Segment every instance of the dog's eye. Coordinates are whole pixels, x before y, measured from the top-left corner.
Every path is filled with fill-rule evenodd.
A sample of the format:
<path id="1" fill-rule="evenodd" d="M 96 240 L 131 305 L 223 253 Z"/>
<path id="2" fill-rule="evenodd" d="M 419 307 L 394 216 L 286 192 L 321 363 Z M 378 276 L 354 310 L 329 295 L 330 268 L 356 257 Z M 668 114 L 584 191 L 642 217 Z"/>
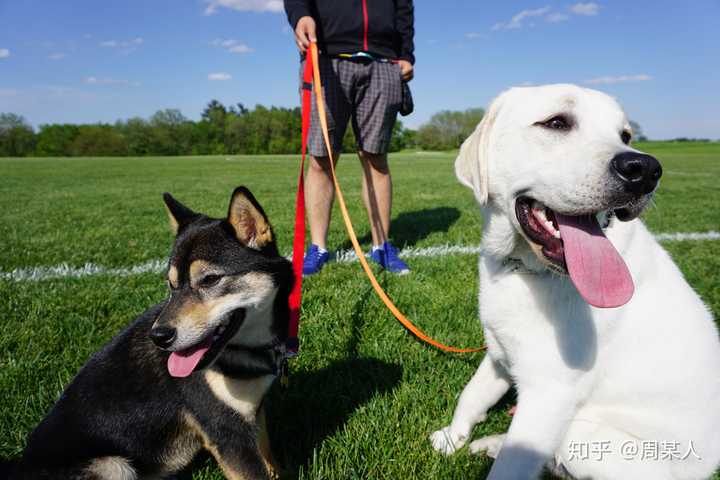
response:
<path id="1" fill-rule="evenodd" d="M 538 122 L 538 124 L 546 128 L 554 130 L 570 130 L 571 126 L 571 122 L 568 118 L 563 115 L 557 115 L 547 120 L 542 122 Z"/>
<path id="2" fill-rule="evenodd" d="M 201 280 L 200 279 L 199 286 L 203 288 L 207 288 L 211 287 L 215 285 L 221 280 L 222 276 L 220 275 L 206 275 Z"/>
<path id="3" fill-rule="evenodd" d="M 628 145 L 630 142 L 632 137 L 630 132 L 626 131 L 623 131 L 621 134 L 621 139 L 624 144 Z"/>

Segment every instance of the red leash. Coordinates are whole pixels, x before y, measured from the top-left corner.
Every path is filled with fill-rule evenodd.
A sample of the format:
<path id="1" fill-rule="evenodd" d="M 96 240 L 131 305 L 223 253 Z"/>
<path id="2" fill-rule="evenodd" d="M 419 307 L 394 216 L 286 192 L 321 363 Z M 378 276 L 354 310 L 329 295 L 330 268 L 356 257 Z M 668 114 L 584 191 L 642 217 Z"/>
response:
<path id="1" fill-rule="evenodd" d="M 293 288 L 289 297 L 290 321 L 289 319 L 288 337 L 286 343 L 287 352 L 291 355 L 297 355 L 299 347 L 298 331 L 302 296 L 303 264 L 305 237 L 305 213 L 304 190 L 304 168 L 306 157 L 308 137 L 311 119 L 311 103 L 313 64 L 312 55 L 306 55 L 306 63 L 303 75 L 302 98 L 302 123 L 301 160 L 296 199 L 296 210 L 292 260 L 294 277 Z"/>

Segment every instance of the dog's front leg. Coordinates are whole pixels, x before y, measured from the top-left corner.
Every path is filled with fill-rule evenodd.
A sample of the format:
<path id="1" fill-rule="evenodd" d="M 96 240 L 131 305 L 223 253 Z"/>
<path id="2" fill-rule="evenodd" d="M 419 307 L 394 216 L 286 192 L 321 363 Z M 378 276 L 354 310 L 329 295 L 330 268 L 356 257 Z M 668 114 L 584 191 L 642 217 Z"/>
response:
<path id="1" fill-rule="evenodd" d="M 488 478 L 494 480 L 532 479 L 538 477 L 544 465 L 553 455 L 560 444 L 575 413 L 577 406 L 576 392 L 563 387 L 552 388 L 541 384 L 538 388 L 520 390 L 518 406 L 509 430 Z"/>
<path id="2" fill-rule="evenodd" d="M 203 412 L 196 418 L 188 415 L 188 420 L 201 439 L 204 447 L 215 459 L 222 470 L 226 478 L 230 480 L 269 480 L 270 477 L 256 440 L 258 431 L 255 425 L 232 415 L 221 415 L 213 416 L 209 413 Z"/>
<path id="3" fill-rule="evenodd" d="M 433 433 L 430 437 L 431 442 L 434 448 L 444 454 L 450 455 L 465 444 L 474 426 L 485 420 L 488 410 L 507 392 L 511 384 L 510 379 L 504 368 L 492 359 L 490 355 L 486 354 L 476 372 L 463 390 L 453 416 L 451 424 Z"/>

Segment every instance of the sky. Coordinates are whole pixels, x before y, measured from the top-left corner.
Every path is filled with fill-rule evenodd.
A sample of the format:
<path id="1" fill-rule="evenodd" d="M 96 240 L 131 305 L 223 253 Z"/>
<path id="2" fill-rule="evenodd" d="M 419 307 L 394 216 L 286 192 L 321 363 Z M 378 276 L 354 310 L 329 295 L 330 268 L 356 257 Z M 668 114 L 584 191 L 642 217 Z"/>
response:
<path id="1" fill-rule="evenodd" d="M 34 126 L 58 122 L 84 123 L 107 122 L 138 116 L 147 117 L 162 108 L 179 108 L 188 118 L 197 119 L 210 98 L 227 104 L 298 106 L 299 59 L 281 0 L 0 0 L 0 111 L 21 114 Z M 616 97 L 650 138 L 698 137 L 720 139 L 720 1 L 613 0 L 593 2 L 542 1 L 415 0 L 416 54 L 415 78 L 411 84 L 416 107 L 415 113 L 401 121 L 415 129 L 437 111 L 484 107 L 498 94 L 510 86 L 566 82 L 602 90 Z"/>

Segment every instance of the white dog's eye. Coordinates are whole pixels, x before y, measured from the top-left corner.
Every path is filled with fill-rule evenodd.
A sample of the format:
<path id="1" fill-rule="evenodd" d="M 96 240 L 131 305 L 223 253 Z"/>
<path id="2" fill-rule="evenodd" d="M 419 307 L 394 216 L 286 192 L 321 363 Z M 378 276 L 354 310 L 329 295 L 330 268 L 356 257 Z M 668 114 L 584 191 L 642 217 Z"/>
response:
<path id="1" fill-rule="evenodd" d="M 572 126 L 572 122 L 569 118 L 564 115 L 557 115 L 547 120 L 540 122 L 536 123 L 536 124 L 548 129 L 565 131 L 570 130 Z"/>
<path id="2" fill-rule="evenodd" d="M 632 136 L 630 132 L 626 130 L 621 133 L 621 139 L 623 143 L 627 145 L 630 143 Z"/>

